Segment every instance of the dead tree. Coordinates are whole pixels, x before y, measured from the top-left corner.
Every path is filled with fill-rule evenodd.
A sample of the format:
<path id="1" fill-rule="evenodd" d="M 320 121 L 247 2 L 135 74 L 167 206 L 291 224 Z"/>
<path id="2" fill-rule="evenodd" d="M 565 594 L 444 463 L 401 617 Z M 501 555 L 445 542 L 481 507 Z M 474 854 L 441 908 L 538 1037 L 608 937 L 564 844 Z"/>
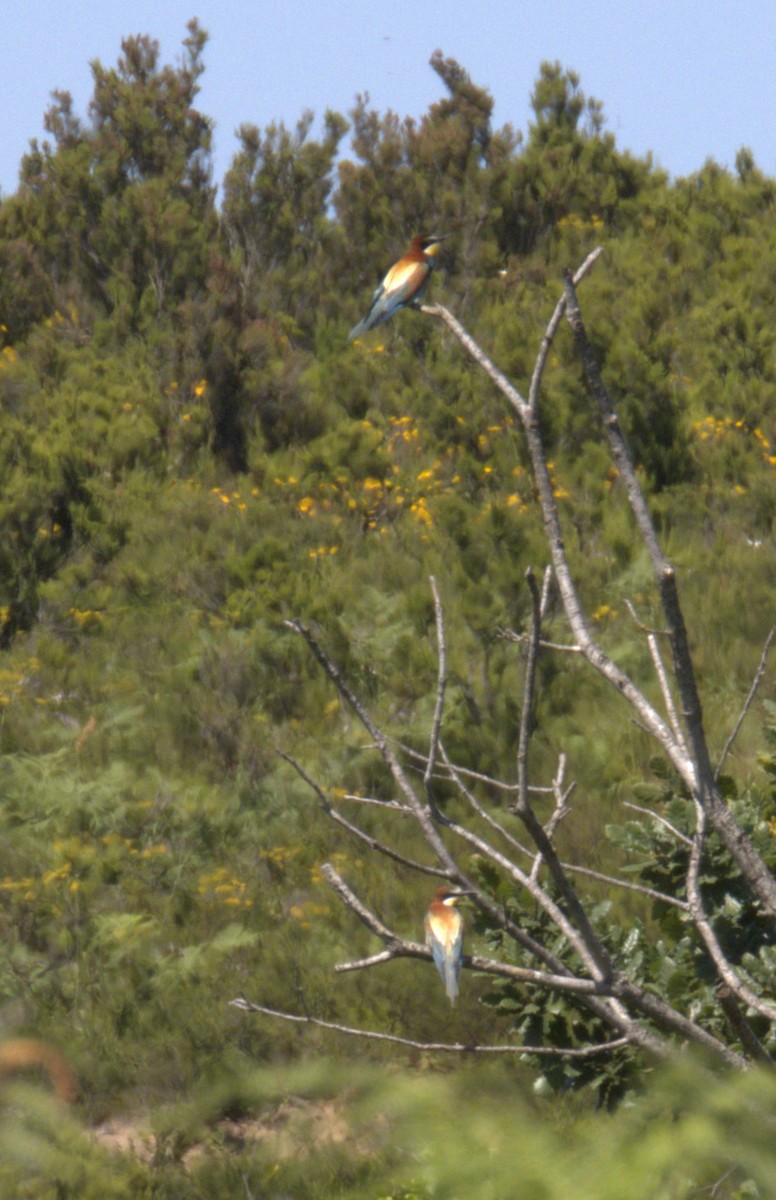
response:
<path id="1" fill-rule="evenodd" d="M 573 275 L 566 273 L 563 292 L 543 335 L 526 398 L 499 370 L 453 315 L 440 305 L 422 309 L 443 322 L 504 397 L 522 426 L 544 523 L 550 562 L 540 581 L 528 571 L 532 616 L 529 631 L 520 636 L 525 652 L 524 688 L 518 741 L 516 781 L 506 782 L 461 768 L 448 757 L 443 736 L 447 670 L 445 622 L 436 582 L 431 580 L 436 622 L 438 669 L 435 711 L 424 755 L 398 744 L 376 722 L 312 630 L 297 618 L 286 623 L 306 644 L 364 729 L 394 780 L 395 800 L 349 796 L 335 804 L 301 765 L 288 759 L 316 795 L 324 811 L 345 833 L 404 868 L 466 888 L 488 924 L 522 947 L 530 968 L 472 954 L 463 961 L 471 969 L 526 985 L 540 993 L 561 993 L 596 1016 L 609 1035 L 595 1044 L 568 1049 L 518 1045 L 464 1047 L 490 1053 L 590 1056 L 627 1045 L 664 1057 L 679 1043 L 697 1043 L 728 1064 L 740 1067 L 755 1059 L 772 1061 L 751 1024 L 776 1023 L 776 1005 L 766 989 L 758 989 L 726 955 L 705 906 L 700 878 L 709 832 L 713 830 L 733 860 L 760 914 L 776 925 L 776 880 L 720 792 L 718 775 L 761 681 L 774 631 L 768 637 L 752 686 L 717 764 L 712 763 L 674 568 L 663 555 L 633 463 L 584 327 L 576 289 L 602 253 L 597 248 Z M 690 834 L 674 828 L 656 811 L 650 818 L 666 826 L 687 851 L 683 897 L 563 861 L 556 848 L 555 832 L 568 811 L 571 789 L 562 755 L 553 780 L 539 788 L 530 779 L 530 736 L 539 653 L 578 654 L 620 694 L 640 725 L 659 745 L 692 802 L 695 818 Z M 597 642 L 581 602 L 567 556 L 539 421 L 542 376 L 550 348 L 564 317 L 568 322 L 639 533 L 650 554 L 670 652 L 670 664 L 664 660 L 659 633 L 643 628 L 663 700 L 661 712 Z M 588 877 L 611 886 L 629 888 L 682 911 L 691 921 L 716 973 L 719 1008 L 732 1031 L 731 1045 L 694 1015 L 631 977 L 613 958 L 575 881 Z M 462 866 L 463 855 L 474 853 L 530 897 L 571 951 L 566 959 L 529 934 Z M 329 864 L 323 874 L 342 903 L 383 942 L 383 950 L 367 958 L 338 964 L 337 971 L 364 970 L 401 957 L 430 959 L 428 947 L 400 937 L 360 900 Z M 369 803 L 414 821 L 434 861 L 414 860 L 367 832 L 353 816 L 354 805 Z M 573 641 L 561 647 L 545 642 L 542 629 L 551 588 L 559 593 Z M 274 1011 L 241 997 L 233 1005 L 287 1020 L 311 1022 L 366 1037 L 417 1045 L 409 1040 L 328 1023 L 314 1017 Z M 472 820 L 456 820 L 437 809 L 431 783 L 440 778 L 456 790 Z M 504 796 L 506 804 L 494 812 L 476 795 L 479 783 Z M 543 821 L 536 814 L 535 797 L 549 794 L 555 799 L 551 816 Z M 520 838 L 506 822 L 503 807 L 520 821 Z M 464 1046 L 435 1043 L 430 1049 L 456 1051 Z"/>

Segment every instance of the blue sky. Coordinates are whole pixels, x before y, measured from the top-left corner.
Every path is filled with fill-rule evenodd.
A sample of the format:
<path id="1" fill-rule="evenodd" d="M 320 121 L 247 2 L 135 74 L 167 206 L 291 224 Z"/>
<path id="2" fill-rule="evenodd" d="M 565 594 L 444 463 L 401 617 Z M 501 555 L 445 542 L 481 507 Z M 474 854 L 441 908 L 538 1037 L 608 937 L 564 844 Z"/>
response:
<path id="1" fill-rule="evenodd" d="M 608 127 L 621 147 L 652 156 L 674 176 L 698 169 L 708 156 L 732 167 L 738 148 L 748 144 L 761 168 L 776 176 L 776 3 L 771 0 L 557 0 L 550 4 L 521 0 L 161 0 L 21 0 L 7 14 L 0 43 L 0 106 L 5 115 L 0 151 L 0 193 L 15 191 L 20 160 L 31 138 L 43 136 L 42 117 L 54 87 L 71 91 L 78 113 L 84 116 L 91 91 L 90 60 L 115 64 L 123 35 L 148 32 L 160 42 L 163 61 L 176 61 L 189 17 L 196 16 L 210 35 L 199 107 L 215 120 L 215 179 L 220 182 L 236 148 L 235 129 L 243 122 L 265 125 L 276 119 L 292 125 L 306 107 L 320 115 L 327 106 L 346 112 L 358 92 L 368 92 L 376 109 L 419 117 L 443 90 L 427 63 L 435 48 L 456 59 L 496 98 L 495 121 L 524 129 L 530 117 L 529 97 L 542 59 L 556 60 L 579 73 L 583 90 L 603 102 Z"/>

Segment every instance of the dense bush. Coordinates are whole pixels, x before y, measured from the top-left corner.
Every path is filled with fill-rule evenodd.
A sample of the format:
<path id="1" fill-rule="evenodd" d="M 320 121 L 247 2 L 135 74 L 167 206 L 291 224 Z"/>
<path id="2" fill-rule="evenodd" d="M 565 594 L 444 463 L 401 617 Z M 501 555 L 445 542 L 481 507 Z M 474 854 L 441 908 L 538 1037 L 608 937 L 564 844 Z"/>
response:
<path id="1" fill-rule="evenodd" d="M 332 844 L 330 827 L 280 749 L 333 788 L 380 795 L 387 777 L 284 620 L 297 615 L 326 630 L 327 645 L 377 717 L 408 744 L 428 736 L 435 678 L 430 572 L 443 590 L 449 637 L 448 747 L 467 768 L 502 776 L 513 770 L 522 660 L 506 633 L 526 627 L 530 605 L 523 572 L 546 561 L 542 522 L 519 430 L 497 395 L 436 324 L 411 311 L 352 347 L 344 340 L 380 276 L 419 227 L 451 233 L 433 288 L 522 387 L 561 287 L 561 271 L 602 243 L 606 256 L 585 286 L 585 317 L 667 551 L 680 568 L 711 744 L 721 748 L 748 689 L 773 615 L 776 458 L 774 183 L 742 152 L 735 175 L 712 164 L 676 182 L 620 149 L 573 73 L 542 65 L 527 134 L 491 127 L 492 99 L 452 59 L 432 58 L 444 94 L 419 123 L 373 112 L 359 99 L 349 119 L 328 112 L 318 138 L 307 114 L 294 128 L 245 126 L 217 208 L 210 163 L 210 122 L 194 108 L 207 36 L 192 22 L 178 66 L 163 66 L 151 38 L 127 38 L 115 69 L 93 64 L 94 96 L 84 120 L 60 92 L 45 118 L 50 141 L 30 145 L 17 192 L 0 203 L 0 834 L 0 1000 L 7 1032 L 32 1032 L 62 1045 L 77 1066 L 87 1120 L 123 1107 L 156 1110 L 195 1097 L 168 1121 L 194 1140 L 232 1105 L 250 1112 L 278 1094 L 250 1065 L 342 1051 L 335 1034 L 254 1023 L 225 1004 L 237 994 L 418 1037 L 442 1021 L 450 1037 L 485 1041 L 494 1024 L 580 1040 L 590 1031 L 506 988 L 477 1004 L 478 982 L 453 1018 L 441 1007 L 430 968 L 403 963 L 375 978 L 334 978 L 332 964 L 373 946 L 333 904 L 318 867 L 332 852 L 354 886 L 407 936 L 417 937 L 427 894 L 399 868 L 377 872 L 359 844 Z M 617 1195 L 617 1155 L 634 1155 L 633 1195 L 684 1195 L 724 1178 L 726 1150 L 703 1162 L 736 1105 L 774 1111 L 768 1078 L 721 1084 L 710 1100 L 694 1075 L 677 1084 L 690 1112 L 669 1155 L 669 1118 L 621 1114 L 604 1135 L 587 1116 L 577 1127 L 563 1101 L 536 1116 L 522 1074 L 505 1076 L 494 1092 L 536 1139 L 529 1166 L 513 1156 L 515 1135 L 477 1083 L 472 1140 L 458 1143 L 454 1169 L 501 1144 L 491 1194 L 548 1194 Z M 585 800 L 563 834 L 577 861 L 674 887 L 682 858 L 649 822 L 625 821 L 621 802 L 645 797 L 681 827 L 687 798 L 657 771 L 642 732 L 615 727 L 616 700 L 569 660 L 541 665 L 532 751 L 538 771 L 550 772 L 562 749 Z M 622 507 L 570 338 L 560 333 L 545 372 L 544 430 L 570 558 L 604 644 L 626 656 L 629 673 L 648 689 L 652 673 L 625 602 L 655 622 L 645 560 Z M 181 1195 L 165 1150 L 156 1171 L 124 1162 L 106 1191 L 104 1159 L 36 1101 L 19 1100 L 28 1152 L 6 1134 L 8 1188 L 16 1188 L 34 1158 L 63 1195 Z M 714 987 L 674 915 L 602 889 L 611 910 L 612 946 L 638 972 L 662 963 L 666 983 L 687 1005 L 705 1005 Z M 457 1187 L 436 1126 L 424 1158 L 401 1159 L 402 1138 L 370 1167 L 358 1149 L 315 1151 L 316 1194 L 453 1195 Z M 726 767 L 728 793 L 771 862 L 776 841 L 772 753 L 757 704 Z M 760 938 L 757 962 L 746 957 L 759 916 L 738 894 L 735 873 L 716 843 L 707 881 L 726 944 L 755 979 L 773 971 L 772 942 Z M 298 1171 L 260 1153 L 228 1164 L 221 1144 L 200 1174 L 199 1193 L 238 1193 L 309 1194 Z M 463 1104 L 458 1082 L 424 1079 L 421 1093 L 364 1084 L 369 1103 L 413 1115 L 416 1094 L 433 1106 Z M 720 1195 L 733 1195 L 746 1177 L 773 1188 L 754 1120 Z M 576 1168 L 553 1131 L 567 1120 L 581 1149 Z M 554 609 L 546 628 L 562 642 L 566 625 Z M 547 1083 L 572 1087 L 570 1072 L 544 1073 Z M 639 938 L 617 941 L 629 922 Z"/>

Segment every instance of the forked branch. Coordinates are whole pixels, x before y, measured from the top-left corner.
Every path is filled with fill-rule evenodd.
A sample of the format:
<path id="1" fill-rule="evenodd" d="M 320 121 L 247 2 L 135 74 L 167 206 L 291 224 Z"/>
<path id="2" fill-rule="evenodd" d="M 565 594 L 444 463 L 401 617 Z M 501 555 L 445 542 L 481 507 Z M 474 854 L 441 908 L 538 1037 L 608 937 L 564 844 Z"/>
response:
<path id="1" fill-rule="evenodd" d="M 669 1052 L 669 1036 L 702 1044 L 731 1065 L 744 1066 L 747 1059 L 689 1013 L 684 1012 L 626 971 L 609 936 L 595 927 L 589 902 L 578 893 L 570 876 L 593 879 L 604 885 L 628 886 L 689 916 L 719 976 L 727 1014 L 748 1054 L 766 1056 L 741 1010 L 746 1007 L 762 1018 L 776 1021 L 776 1006 L 761 997 L 726 957 L 704 904 L 700 878 L 707 826 L 715 828 L 763 910 L 776 915 L 776 882 L 717 790 L 716 779 L 757 691 L 773 635 L 768 638 L 747 699 L 713 772 L 707 746 L 699 695 L 673 568 L 663 554 L 622 433 L 582 321 L 575 287 L 600 256 L 600 249 L 590 254 L 575 276 L 566 275 L 564 291 L 544 332 L 526 400 L 451 313 L 440 305 L 423 310 L 441 319 L 504 396 L 522 423 L 538 494 L 551 562 L 540 587 L 530 572 L 531 629 L 519 639 L 527 649 L 514 783 L 505 783 L 450 761 L 443 739 L 448 647 L 437 581 L 432 580 L 438 666 L 435 704 L 426 754 L 398 745 L 378 724 L 310 628 L 297 619 L 285 624 L 300 635 L 363 727 L 390 773 L 398 799 L 378 801 L 387 818 L 415 822 L 421 844 L 433 861 L 408 856 L 356 824 L 331 804 L 324 789 L 292 758 L 285 758 L 313 790 L 325 812 L 346 832 L 412 874 L 442 878 L 465 888 L 488 925 L 520 948 L 520 964 L 467 955 L 463 966 L 545 992 L 564 993 L 599 1018 L 612 1034 L 611 1039 L 572 1052 L 523 1046 L 464 1047 L 453 1043 L 424 1043 L 266 1008 L 241 998 L 232 1003 L 245 1010 L 420 1049 L 475 1050 L 482 1053 L 530 1053 L 589 1057 L 630 1044 L 660 1055 Z M 539 653 L 555 645 L 583 656 L 631 705 L 640 724 L 658 741 L 695 803 L 697 821 L 690 839 L 659 813 L 651 813 L 688 851 L 687 900 L 563 861 L 555 846 L 557 826 L 568 810 L 563 755 L 551 786 L 536 786 L 529 778 L 529 752 Z M 568 320 L 639 530 L 651 557 L 673 658 L 672 683 L 654 630 L 645 630 L 663 700 L 661 713 L 595 639 L 571 574 L 539 420 L 541 382 L 549 351 L 565 314 Z M 321 872 L 344 906 L 383 944 L 379 951 L 336 965 L 339 973 L 381 967 L 396 958 L 431 959 L 429 947 L 399 935 L 365 904 L 328 863 Z M 551 580 L 557 585 L 574 641 L 554 644 L 541 635 Z M 458 801 L 440 814 L 433 800 L 434 783 L 441 778 L 456 789 Z M 522 905 L 530 905 L 553 934 L 544 942 L 528 930 L 537 927 L 521 919 Z M 492 896 L 471 878 L 477 860 L 489 866 L 481 876 L 500 880 Z M 546 794 L 556 802 L 551 816 L 541 821 L 534 810 L 536 796 Z M 505 805 L 496 815 L 480 797 L 483 792 Z M 507 825 L 516 816 L 524 827 L 519 840 Z M 496 902 L 503 885 L 511 904 Z"/>

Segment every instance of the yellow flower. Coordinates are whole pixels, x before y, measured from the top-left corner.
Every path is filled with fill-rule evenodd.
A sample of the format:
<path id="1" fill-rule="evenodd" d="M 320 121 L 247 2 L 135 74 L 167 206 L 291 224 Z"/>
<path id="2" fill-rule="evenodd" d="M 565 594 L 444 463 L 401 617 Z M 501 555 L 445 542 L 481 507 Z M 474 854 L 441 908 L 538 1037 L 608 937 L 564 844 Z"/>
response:
<path id="1" fill-rule="evenodd" d="M 58 868 L 47 871 L 42 877 L 43 886 L 49 886 L 50 883 L 61 881 L 72 873 L 72 863 L 66 862 Z"/>

